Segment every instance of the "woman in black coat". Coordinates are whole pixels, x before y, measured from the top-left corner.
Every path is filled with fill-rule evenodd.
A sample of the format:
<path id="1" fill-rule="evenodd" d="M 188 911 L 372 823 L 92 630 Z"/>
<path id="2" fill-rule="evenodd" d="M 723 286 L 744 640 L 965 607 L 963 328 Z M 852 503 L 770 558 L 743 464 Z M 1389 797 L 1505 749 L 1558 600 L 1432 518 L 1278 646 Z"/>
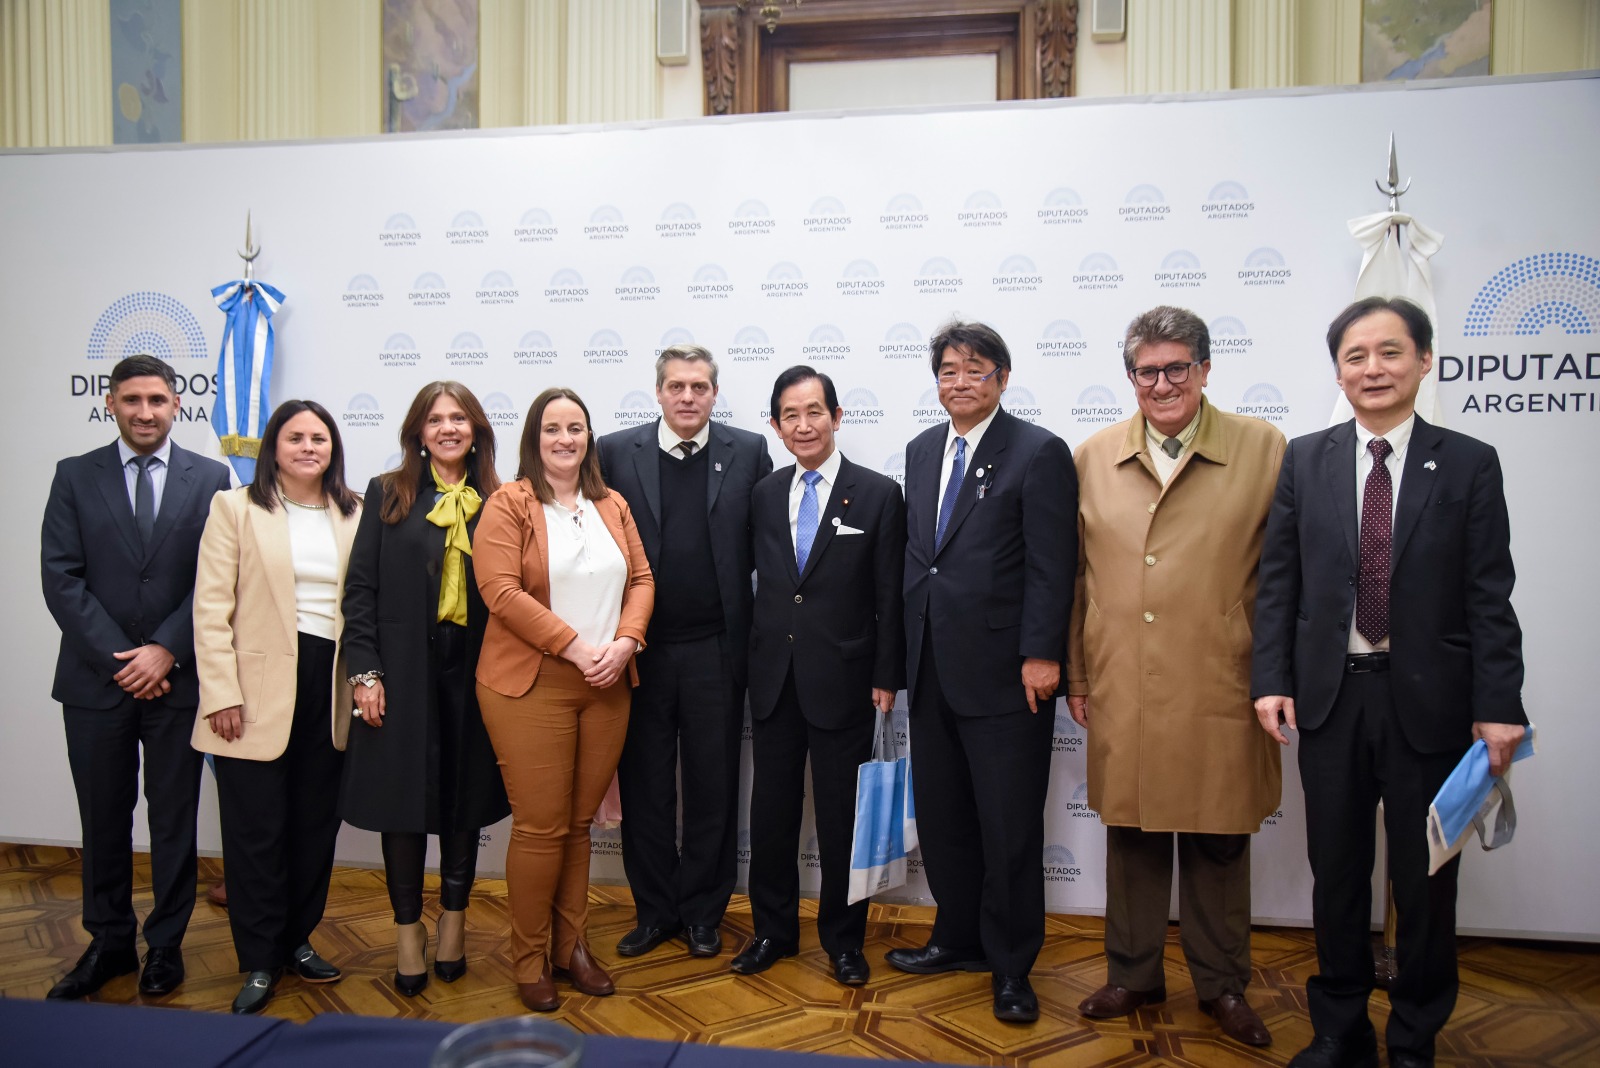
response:
<path id="1" fill-rule="evenodd" d="M 457 382 L 440 381 L 423 387 L 401 424 L 401 466 L 371 481 L 350 559 L 343 599 L 344 649 L 356 706 L 344 764 L 341 816 L 355 827 L 381 832 L 389 894 L 397 928 L 396 989 L 413 997 L 427 986 L 426 933 L 421 922 L 423 869 L 427 834 L 439 836 L 441 885 L 434 972 L 452 982 L 465 972 L 465 908 L 475 875 L 480 829 L 504 818 L 510 810 L 496 758 L 480 716 L 473 680 L 488 614 L 473 577 L 470 538 L 483 502 L 497 487 L 494 432 L 472 391 Z"/>

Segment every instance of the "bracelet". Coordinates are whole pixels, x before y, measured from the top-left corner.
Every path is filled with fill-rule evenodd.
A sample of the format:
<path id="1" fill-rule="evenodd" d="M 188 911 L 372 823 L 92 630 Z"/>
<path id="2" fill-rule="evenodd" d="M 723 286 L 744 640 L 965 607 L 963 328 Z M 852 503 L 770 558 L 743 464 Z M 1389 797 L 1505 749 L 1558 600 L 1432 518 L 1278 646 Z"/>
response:
<path id="1" fill-rule="evenodd" d="M 347 677 L 347 684 L 353 687 L 360 685 L 370 687 L 384 675 L 381 670 L 373 670 Z"/>

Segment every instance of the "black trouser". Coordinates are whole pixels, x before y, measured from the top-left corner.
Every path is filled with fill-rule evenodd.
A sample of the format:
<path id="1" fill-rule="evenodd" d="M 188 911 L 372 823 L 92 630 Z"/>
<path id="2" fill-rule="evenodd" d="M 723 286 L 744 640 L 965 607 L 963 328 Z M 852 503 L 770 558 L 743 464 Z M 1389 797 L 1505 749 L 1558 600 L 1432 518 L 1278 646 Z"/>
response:
<path id="1" fill-rule="evenodd" d="M 423 882 L 427 837 L 424 833 L 382 832 L 381 841 L 389 897 L 397 926 L 415 923 L 421 919 L 423 903 Z M 440 833 L 440 905 L 446 911 L 460 911 L 466 908 L 475 876 L 479 845 L 479 831 Z"/>
<path id="2" fill-rule="evenodd" d="M 138 790 L 141 744 L 143 750 L 154 903 L 144 923 L 145 942 L 152 947 L 177 947 L 182 940 L 196 900 L 196 815 L 203 757 L 189 744 L 196 716 L 194 707 L 170 707 L 161 700 L 139 700 L 127 696 L 110 710 L 64 706 L 65 737 L 82 826 L 82 923 L 89 935 L 112 949 L 134 949 L 138 922 L 132 904 L 133 862 L 132 825 Z"/>
<path id="3" fill-rule="evenodd" d="M 809 750 L 817 845 L 821 870 L 817 925 L 822 948 L 831 956 L 862 948 L 869 902 L 865 899 L 853 905 L 847 903 L 858 767 L 871 758 L 875 711 L 863 692 L 859 712 L 843 729 L 827 730 L 808 723 L 800 710 L 791 669 L 770 715 L 753 723 L 753 778 L 751 802 L 751 855 L 749 885 L 755 936 L 770 938 L 786 947 L 799 944 L 799 883 L 797 856 L 802 819 L 806 763 Z"/>
<path id="4" fill-rule="evenodd" d="M 1406 742 L 1392 700 L 1388 672 L 1347 674 L 1329 717 L 1318 729 L 1300 731 L 1299 767 L 1305 794 L 1308 853 L 1314 878 L 1313 914 L 1320 973 L 1307 981 L 1308 1003 L 1316 1035 L 1350 1039 L 1372 1032 L 1366 1005 L 1374 985 L 1370 883 L 1375 851 L 1375 809 L 1383 801 L 1389 874 L 1397 917 L 1397 979 L 1389 986 L 1388 1048 L 1432 1060 L 1435 1036 L 1451 1015 L 1458 990 L 1455 937 L 1458 855 L 1431 878 L 1425 828 L 1429 804 L 1465 751 L 1419 754 Z"/>
<path id="5" fill-rule="evenodd" d="M 332 667 L 335 647 L 332 641 L 300 633 L 293 720 L 285 752 L 273 760 L 259 761 L 217 756 L 216 767 L 230 922 L 240 971 L 272 970 L 289 964 L 292 951 L 308 941 L 325 908 L 339 824 L 337 805 L 342 753 L 333 748 L 330 732 Z"/>
<path id="6" fill-rule="evenodd" d="M 1025 709 L 991 716 L 959 716 L 949 705 L 942 691 L 929 635 L 924 645 L 910 721 L 912 777 L 921 852 L 930 890 L 938 905 L 930 943 L 962 953 L 983 953 L 996 974 L 1019 976 L 1029 972 L 1043 944 L 1045 909 L 1043 864 L 1044 808 L 1048 787 L 1054 717 L 1047 708 L 1036 714 Z"/>
<path id="7" fill-rule="evenodd" d="M 662 928 L 719 925 L 736 880 L 737 811 L 742 694 L 736 692 L 724 634 L 685 642 L 656 641 L 637 658 L 640 683 L 635 692 L 618 774 L 623 812 L 621 835 L 625 873 L 634 896 L 638 924 Z M 680 756 L 682 764 L 682 847 L 677 847 L 677 787 Z"/>

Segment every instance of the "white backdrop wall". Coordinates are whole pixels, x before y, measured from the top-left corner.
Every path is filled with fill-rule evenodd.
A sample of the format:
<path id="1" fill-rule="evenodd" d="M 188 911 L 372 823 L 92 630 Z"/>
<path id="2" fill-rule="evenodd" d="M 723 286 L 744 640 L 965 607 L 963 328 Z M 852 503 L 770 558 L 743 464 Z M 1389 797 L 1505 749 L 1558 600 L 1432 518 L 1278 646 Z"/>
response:
<path id="1" fill-rule="evenodd" d="M 463 379 L 482 398 L 501 437 L 501 469 L 512 471 L 522 414 L 538 389 L 565 383 L 586 396 L 599 433 L 654 418 L 651 365 L 661 346 L 690 339 L 710 347 L 723 363 L 718 418 L 760 431 L 774 374 L 803 360 L 832 374 L 847 412 L 840 444 L 851 457 L 900 478 L 905 441 L 942 418 L 924 355 L 925 338 L 950 315 L 991 321 L 1009 341 L 1016 363 L 1005 405 L 1075 444 L 1136 410 L 1117 347 L 1125 322 L 1156 302 L 1190 306 L 1210 323 L 1215 342 L 1209 394 L 1218 406 L 1271 420 L 1292 436 L 1325 426 L 1336 390 L 1321 333 L 1351 293 L 1359 257 L 1344 220 L 1384 206 L 1373 186 L 1392 130 L 1414 188 L 1403 204 L 1446 237 L 1434 264 L 1442 321 L 1437 344 L 1448 424 L 1497 444 L 1507 472 L 1528 668 L 1527 699 L 1544 751 L 1517 779 L 1521 832 L 1507 852 L 1466 861 L 1460 918 L 1464 929 L 1600 939 L 1599 864 L 1583 829 L 1600 793 L 1583 755 L 1600 750 L 1600 724 L 1580 709 L 1597 646 L 1586 616 L 1600 591 L 1600 560 L 1585 536 L 1600 518 L 1591 476 L 1566 474 L 1591 448 L 1600 408 L 1600 225 L 1592 178 L 1600 169 L 1600 79 L 1592 77 L 1265 95 L 999 105 L 940 111 L 768 118 L 303 144 L 0 155 L 0 275 L 13 411 L 0 430 L 17 507 L 0 594 L 12 608 L 5 658 L 13 699 L 0 724 L 0 840 L 77 842 L 79 832 L 57 708 L 48 695 L 57 634 L 39 596 L 37 523 L 55 460 L 113 439 L 99 399 L 114 358 L 153 349 L 179 368 L 189 417 L 208 411 L 222 322 L 207 290 L 239 273 L 234 251 L 247 208 L 262 246 L 258 274 L 284 291 L 274 397 L 316 397 L 340 418 L 354 485 L 397 461 L 396 427 L 417 387 L 438 376 Z M 1104 830 L 1085 804 L 1083 734 L 1058 710 L 1047 831 L 1048 902 L 1054 911 L 1098 911 L 1104 904 Z M 1286 753 L 1284 803 L 1255 840 L 1254 910 L 1260 921 L 1308 922 L 1310 897 L 1294 751 Z M 595 833 L 594 877 L 621 880 L 616 832 Z M 341 858 L 376 864 L 376 836 L 345 828 Z M 488 830 L 480 870 L 501 870 L 507 827 Z M 192 417 L 176 433 L 187 446 L 204 444 L 209 424 Z M 219 843 L 208 778 L 201 845 Z M 815 846 L 808 823 L 801 858 L 815 889 Z M 926 900 L 920 868 L 898 899 Z"/>

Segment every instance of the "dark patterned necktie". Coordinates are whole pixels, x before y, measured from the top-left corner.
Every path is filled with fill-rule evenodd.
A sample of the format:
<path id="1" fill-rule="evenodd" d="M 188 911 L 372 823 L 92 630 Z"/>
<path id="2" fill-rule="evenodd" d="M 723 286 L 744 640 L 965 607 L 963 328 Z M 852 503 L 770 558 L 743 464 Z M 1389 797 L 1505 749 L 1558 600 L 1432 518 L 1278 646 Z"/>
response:
<path id="1" fill-rule="evenodd" d="M 954 509 L 955 500 L 959 494 L 961 482 L 964 475 L 966 444 L 964 437 L 956 437 L 956 451 L 948 481 L 941 502 L 936 522 L 935 543 L 935 551 L 941 546 Z"/>
<path id="2" fill-rule="evenodd" d="M 153 534 L 155 514 L 153 479 L 150 467 L 156 458 L 152 456 L 141 455 L 133 457 L 132 461 L 137 469 L 135 475 L 135 521 L 142 543 L 148 546 Z"/>
<path id="3" fill-rule="evenodd" d="M 1392 451 L 1390 445 L 1384 438 L 1373 438 L 1367 446 L 1373 458 L 1373 466 L 1365 482 L 1360 529 L 1360 561 L 1357 594 L 1356 624 L 1358 630 L 1367 641 L 1375 645 L 1389 634 L 1389 597 L 1391 568 L 1393 485 L 1385 460 Z"/>
<path id="4" fill-rule="evenodd" d="M 697 443 L 692 440 L 686 440 L 680 442 L 677 447 L 682 453 L 685 459 L 692 457 L 697 447 Z"/>

